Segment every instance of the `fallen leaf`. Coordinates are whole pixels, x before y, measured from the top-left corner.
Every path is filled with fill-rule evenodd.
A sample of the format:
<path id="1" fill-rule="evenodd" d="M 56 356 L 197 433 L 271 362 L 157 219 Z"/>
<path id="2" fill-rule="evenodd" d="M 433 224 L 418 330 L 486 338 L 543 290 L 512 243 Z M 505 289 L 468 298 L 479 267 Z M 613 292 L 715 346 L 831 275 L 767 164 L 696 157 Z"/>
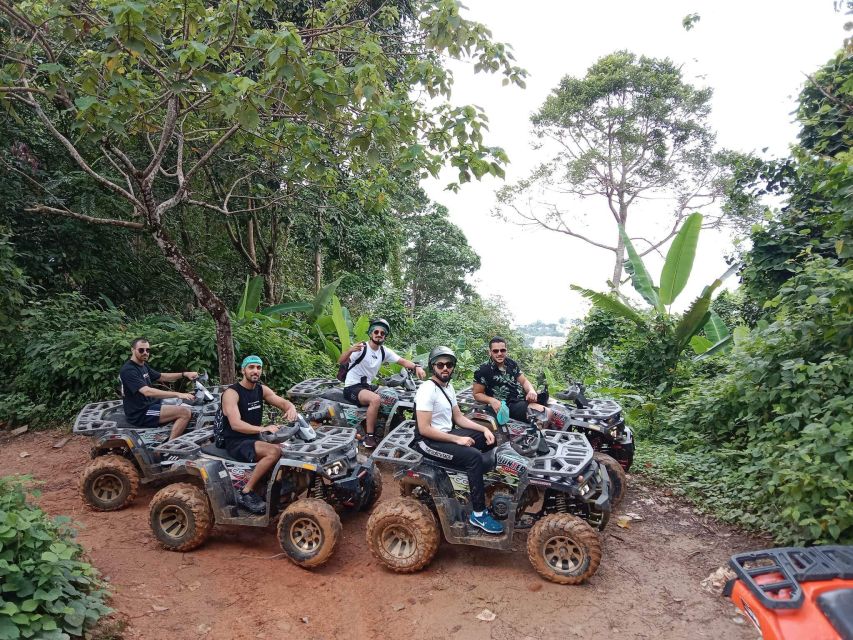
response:
<path id="1" fill-rule="evenodd" d="M 156 612 L 163 612 L 168 610 L 168 607 L 166 607 L 159 605 L 152 605 L 152 610 Z"/>
<path id="2" fill-rule="evenodd" d="M 496 619 L 496 614 L 488 609 L 484 609 L 483 611 L 476 616 L 476 618 L 482 621 L 492 621 Z"/>
<path id="3" fill-rule="evenodd" d="M 305 624 L 308 624 L 310 619 L 308 616 L 304 616 L 300 618 L 301 622 Z"/>
<path id="4" fill-rule="evenodd" d="M 636 513 L 632 512 L 627 512 L 625 515 L 633 521 L 642 521 L 646 518 Z"/>
<path id="5" fill-rule="evenodd" d="M 717 595 L 721 595 L 723 588 L 728 580 L 736 577 L 736 574 L 730 569 L 728 567 L 722 566 L 701 581 L 701 587 L 708 592 Z"/>
<path id="6" fill-rule="evenodd" d="M 20 459 L 21 458 L 25 458 L 30 456 L 30 454 L 28 452 L 24 451 L 19 454 Z"/>
<path id="7" fill-rule="evenodd" d="M 71 438 L 70 436 L 67 436 L 57 441 L 53 444 L 53 448 L 58 449 L 63 447 Z"/>
<path id="8" fill-rule="evenodd" d="M 405 609 L 405 604 L 401 603 L 395 603 L 393 604 L 392 605 L 392 609 L 395 611 L 400 611 L 404 609 Z"/>
<path id="9" fill-rule="evenodd" d="M 624 515 L 617 517 L 616 522 L 617 526 L 624 529 L 631 529 L 630 524 L 631 520 L 627 515 Z"/>
<path id="10" fill-rule="evenodd" d="M 211 631 L 212 627 L 203 623 L 198 625 L 197 630 L 198 635 L 202 635 L 202 636 L 207 634 Z"/>

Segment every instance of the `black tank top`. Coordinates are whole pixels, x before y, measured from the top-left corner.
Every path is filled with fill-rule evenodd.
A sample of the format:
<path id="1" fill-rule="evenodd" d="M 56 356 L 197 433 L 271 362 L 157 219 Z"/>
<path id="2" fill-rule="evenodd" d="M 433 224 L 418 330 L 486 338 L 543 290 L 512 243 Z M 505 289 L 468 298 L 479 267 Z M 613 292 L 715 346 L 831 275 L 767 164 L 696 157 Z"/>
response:
<path id="1" fill-rule="evenodd" d="M 263 386 L 259 383 L 251 390 L 245 388 L 239 383 L 235 383 L 227 388 L 238 392 L 238 408 L 240 416 L 243 421 L 255 426 L 261 426 L 263 414 Z M 259 440 L 259 434 L 247 434 L 235 431 L 231 427 L 228 418 L 222 413 L 222 435 L 225 440 L 246 439 Z"/>

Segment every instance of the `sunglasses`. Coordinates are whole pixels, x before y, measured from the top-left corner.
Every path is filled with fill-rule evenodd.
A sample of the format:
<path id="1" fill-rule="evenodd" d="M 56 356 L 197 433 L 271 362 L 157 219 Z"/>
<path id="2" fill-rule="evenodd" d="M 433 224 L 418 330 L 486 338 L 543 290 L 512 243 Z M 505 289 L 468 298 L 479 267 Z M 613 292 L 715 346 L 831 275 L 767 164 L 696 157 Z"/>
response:
<path id="1" fill-rule="evenodd" d="M 504 348 L 500 348 L 502 349 L 491 349 L 491 352 L 494 353 L 506 353 L 508 349 Z"/>
<path id="2" fill-rule="evenodd" d="M 387 334 L 383 331 L 381 330 L 376 330 L 372 332 L 373 334 L 374 335 L 383 337 Z"/>
<path id="3" fill-rule="evenodd" d="M 453 369 L 455 366 L 455 364 L 451 362 L 437 362 L 433 365 L 435 369 Z"/>
<path id="4" fill-rule="evenodd" d="M 137 352 L 142 353 L 150 353 L 150 348 L 136 348 Z"/>

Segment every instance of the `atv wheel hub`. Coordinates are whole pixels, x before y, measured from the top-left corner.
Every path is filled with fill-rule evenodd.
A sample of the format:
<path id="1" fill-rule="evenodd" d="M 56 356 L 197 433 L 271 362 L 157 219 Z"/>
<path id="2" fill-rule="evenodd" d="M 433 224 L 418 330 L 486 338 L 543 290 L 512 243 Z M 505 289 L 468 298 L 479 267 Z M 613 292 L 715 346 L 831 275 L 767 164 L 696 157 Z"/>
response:
<path id="1" fill-rule="evenodd" d="M 185 535 L 189 527 L 189 519 L 188 515 L 184 509 L 176 505 L 167 505 L 161 511 L 159 515 L 159 521 L 160 529 L 167 535 L 173 538 L 178 539 Z"/>
<path id="2" fill-rule="evenodd" d="M 563 536 L 554 536 L 546 541 L 543 546 L 543 556 L 547 564 L 556 572 L 561 572 L 570 573 L 575 571 L 580 567 L 583 562 L 585 554 L 579 546 L 570 538 Z"/>
<path id="3" fill-rule="evenodd" d="M 318 525 L 312 520 L 307 518 L 301 518 L 293 522 L 290 531 L 291 543 L 302 552 L 312 552 L 321 546 L 323 538 L 322 532 Z"/>
<path id="4" fill-rule="evenodd" d="M 110 473 L 104 473 L 96 478 L 92 484 L 92 492 L 97 499 L 104 501 L 109 501 L 115 498 L 121 493 L 123 485 L 122 481 L 117 475 Z"/>
<path id="5" fill-rule="evenodd" d="M 415 538 L 409 530 L 398 526 L 390 526 L 383 531 L 381 538 L 381 544 L 383 549 L 388 556 L 401 560 L 407 559 L 414 555 L 417 546 Z"/>

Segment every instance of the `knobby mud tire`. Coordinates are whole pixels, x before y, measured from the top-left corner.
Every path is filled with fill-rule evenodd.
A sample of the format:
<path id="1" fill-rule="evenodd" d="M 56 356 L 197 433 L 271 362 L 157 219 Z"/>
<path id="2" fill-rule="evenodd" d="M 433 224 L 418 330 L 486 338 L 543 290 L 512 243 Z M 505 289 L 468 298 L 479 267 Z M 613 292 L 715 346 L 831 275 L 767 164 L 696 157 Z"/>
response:
<path id="1" fill-rule="evenodd" d="M 311 498 L 299 499 L 287 507 L 278 520 L 277 533 L 282 550 L 294 563 L 304 568 L 314 568 L 322 565 L 330 558 L 335 548 L 342 529 L 340 518 L 332 506 L 322 500 Z"/>
<path id="2" fill-rule="evenodd" d="M 359 510 L 365 512 L 369 511 L 376 505 L 382 494 L 383 489 L 381 472 L 375 467 L 372 472 L 372 484 L 370 496 L 360 508 Z"/>
<path id="3" fill-rule="evenodd" d="M 440 532 L 435 518 L 427 506 L 412 498 L 394 498 L 379 505 L 373 512 L 368 520 L 366 535 L 372 554 L 384 565 L 393 571 L 400 573 L 410 573 L 418 571 L 428 565 L 436 553 L 440 539 Z"/>
<path id="4" fill-rule="evenodd" d="M 121 509 L 129 505 L 136 497 L 140 481 L 139 473 L 133 463 L 126 458 L 113 454 L 98 457 L 89 462 L 81 474 L 78 486 L 78 490 L 82 501 L 93 509 L 99 511 L 113 511 Z"/>
<path id="5" fill-rule="evenodd" d="M 595 452 L 593 458 L 602 466 L 606 469 L 610 483 L 610 490 L 611 506 L 615 509 L 623 500 L 627 487 L 627 479 L 626 474 L 621 464 L 609 455 L 601 452 Z"/>
<path id="6" fill-rule="evenodd" d="M 149 510 L 149 523 L 154 536 L 162 546 L 169 550 L 182 552 L 197 548 L 210 536 L 214 523 L 214 517 L 206 495 L 201 488 L 188 483 L 179 483 L 165 487 L 156 493 L 151 502 Z"/>
<path id="7" fill-rule="evenodd" d="M 535 570 L 545 579 L 559 584 L 570 585 L 582 583 L 596 573 L 600 563 L 602 554 L 601 543 L 597 533 L 591 526 L 579 518 L 570 514 L 558 513 L 546 516 L 538 521 L 529 532 L 527 542 L 528 558 Z"/>

